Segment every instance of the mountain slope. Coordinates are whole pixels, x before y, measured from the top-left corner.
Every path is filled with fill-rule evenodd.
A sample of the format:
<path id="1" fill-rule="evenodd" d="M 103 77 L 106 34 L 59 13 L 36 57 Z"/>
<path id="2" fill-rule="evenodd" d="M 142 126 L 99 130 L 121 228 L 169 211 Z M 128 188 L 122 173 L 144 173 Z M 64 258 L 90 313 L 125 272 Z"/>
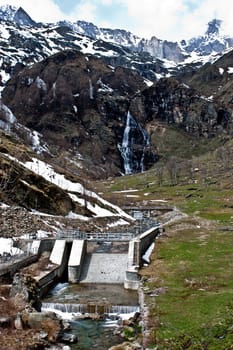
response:
<path id="1" fill-rule="evenodd" d="M 208 60 L 214 55 L 219 54 L 233 46 L 233 38 L 222 36 L 220 32 L 220 20 L 214 20 L 210 22 L 205 36 L 192 39 L 186 42 L 176 43 L 165 40 L 161 40 L 154 36 L 150 39 L 140 38 L 125 30 L 117 29 L 99 28 L 93 24 L 80 20 L 74 23 L 63 21 L 56 23 L 58 24 L 35 23 L 25 11 L 21 8 L 16 8 L 9 6 L 2 6 L 0 9 L 0 31 L 1 35 L 0 46 L 0 55 L 1 59 L 0 66 L 2 86 L 9 78 L 13 70 L 21 68 L 19 63 L 25 65 L 37 62 L 53 54 L 65 49 L 75 49 L 85 53 L 93 54 L 98 57 L 102 57 L 107 63 L 115 67 L 120 65 L 129 68 L 135 69 L 147 79 L 154 81 L 161 77 L 177 74 L 177 63 L 187 64 L 194 61 L 199 63 L 198 67 Z M 196 64 L 193 64 L 191 69 L 196 70 Z"/>
<path id="2" fill-rule="evenodd" d="M 73 50 L 67 50 L 54 55 L 28 68 L 24 69 L 10 79 L 2 93 L 3 102 L 10 107 L 13 113 L 21 124 L 42 134 L 45 142 L 49 145 L 50 152 L 58 157 L 62 157 L 69 149 L 70 155 L 75 158 L 81 154 L 86 168 L 90 168 L 89 173 L 96 177 L 114 175 L 123 173 L 123 161 L 121 152 L 118 147 L 123 141 L 128 112 L 130 107 L 131 101 L 138 92 L 147 87 L 142 77 L 134 71 L 119 67 L 115 69 L 105 64 L 102 60 L 89 55 L 85 55 Z M 133 144 L 136 161 L 140 163 L 143 156 L 143 165 L 146 170 L 154 161 L 154 153 L 146 143 L 145 139 L 146 131 L 142 131 L 145 121 L 144 116 L 140 114 L 134 127 L 134 140 Z"/>

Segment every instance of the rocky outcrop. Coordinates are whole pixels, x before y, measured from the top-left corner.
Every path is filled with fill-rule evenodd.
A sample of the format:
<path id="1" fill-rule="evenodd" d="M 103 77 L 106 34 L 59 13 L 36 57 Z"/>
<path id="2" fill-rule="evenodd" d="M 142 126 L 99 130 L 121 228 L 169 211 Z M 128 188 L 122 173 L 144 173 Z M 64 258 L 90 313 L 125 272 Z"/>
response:
<path id="1" fill-rule="evenodd" d="M 171 42 L 166 40 L 162 40 L 157 38 L 154 36 L 150 39 L 142 39 L 139 43 L 138 48 L 139 46 L 139 51 L 151 53 L 149 54 L 153 57 L 155 57 L 161 59 L 166 59 L 175 62 L 182 62 L 188 55 L 183 51 L 182 50 L 180 46 L 177 42 Z"/>
<path id="2" fill-rule="evenodd" d="M 59 53 L 14 75 L 8 83 L 2 94 L 3 102 L 9 106 L 20 123 L 41 133 L 48 144 L 52 153 L 57 154 L 71 148 L 73 155 L 81 154 L 86 161 L 90 160 L 93 167 L 93 174 L 98 175 L 101 169 L 101 175 L 115 175 L 123 172 L 123 161 L 117 145 L 122 142 L 127 116 L 131 101 L 136 92 L 146 87 L 144 80 L 137 72 L 120 67 L 114 69 L 107 65 L 103 61 L 92 56 L 86 56 L 74 50 Z M 145 168 L 151 165 L 153 156 L 148 154 L 149 164 L 145 164 Z M 143 118 L 139 117 L 141 123 Z"/>
<path id="3" fill-rule="evenodd" d="M 214 104 L 213 102 L 202 96 L 198 95 L 197 91 L 179 82 L 175 79 L 162 79 L 152 87 L 143 92 L 145 108 L 148 121 L 156 119 L 162 120 L 168 124 L 175 124 L 191 134 L 197 136 L 212 137 L 224 131 L 230 132 L 232 128 L 232 118 L 231 110 L 226 108 L 219 108 L 218 104 Z"/>
<path id="4" fill-rule="evenodd" d="M 10 296 L 14 298 L 18 295 L 21 296 L 25 303 L 29 303 L 33 308 L 39 311 L 40 311 L 41 307 L 41 304 L 39 296 L 39 289 L 35 280 L 29 275 L 25 275 L 21 273 L 16 273 L 13 280 L 11 290 Z"/>
<path id="5" fill-rule="evenodd" d="M 53 185 L 41 177 L 24 168 L 17 162 L 12 162 L 8 157 L 0 155 L 0 167 L 2 170 L 0 174 L 0 186 L 1 192 L 0 196 L 1 200 L 10 203 L 20 204 L 27 208 L 33 208 L 45 212 L 50 212 L 60 215 L 67 215 L 75 206 L 68 194 L 57 186 Z M 3 233 L 8 220 L 11 219 L 3 214 L 1 220 L 4 221 L 2 227 Z M 5 154 L 9 151 L 5 148 Z M 36 222 L 35 218 L 33 222 Z"/>

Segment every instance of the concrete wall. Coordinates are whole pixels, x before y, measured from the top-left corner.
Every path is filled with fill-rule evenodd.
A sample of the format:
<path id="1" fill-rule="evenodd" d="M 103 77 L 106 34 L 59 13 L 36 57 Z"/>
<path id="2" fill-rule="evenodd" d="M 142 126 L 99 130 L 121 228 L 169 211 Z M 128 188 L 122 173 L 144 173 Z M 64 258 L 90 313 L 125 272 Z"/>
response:
<path id="1" fill-rule="evenodd" d="M 47 238 L 49 239 L 42 239 L 40 245 L 39 250 L 39 254 L 41 254 L 46 251 L 47 252 L 51 252 L 55 243 L 54 240 L 55 239 L 51 239 Z"/>
<path id="2" fill-rule="evenodd" d="M 160 227 L 153 227 L 129 242 L 128 258 L 127 269 L 125 274 L 124 287 L 126 289 L 130 289 L 137 290 L 139 287 L 139 276 L 138 272 L 140 267 L 142 263 L 142 257 L 146 251 L 153 242 L 160 232 Z"/>
<path id="3" fill-rule="evenodd" d="M 73 240 L 71 251 L 68 263 L 68 281 L 71 283 L 76 283 L 80 280 L 81 270 L 83 263 L 84 258 L 86 251 L 86 241 L 84 240 Z"/>
<path id="4" fill-rule="evenodd" d="M 40 297 L 42 297 L 47 294 L 53 285 L 58 281 L 60 274 L 60 266 L 57 267 L 56 266 L 53 270 L 46 272 L 43 276 L 39 276 L 36 280 L 37 281 L 40 292 Z"/>
<path id="5" fill-rule="evenodd" d="M 23 259 L 18 259 L 13 262 L 2 263 L 0 267 L 0 275 L 4 275 L 9 273 L 9 274 L 13 276 L 15 272 L 37 261 L 38 260 L 38 256 L 36 253 L 35 255 L 31 255 L 21 258 Z"/>
<path id="6" fill-rule="evenodd" d="M 46 294 L 55 282 L 61 278 L 67 266 L 69 255 L 69 250 L 68 243 L 64 240 L 56 240 L 53 246 L 52 251 L 50 256 L 50 260 L 53 264 L 57 265 L 50 271 L 46 271 L 36 279 L 40 290 L 40 295 L 41 297 Z M 46 240 L 44 246 L 45 249 L 49 249 L 49 251 L 51 247 L 51 243 L 50 240 Z"/>
<path id="7" fill-rule="evenodd" d="M 58 277 L 61 277 L 64 272 L 68 262 L 69 254 L 68 244 L 67 244 L 66 240 L 56 240 L 51 253 L 50 257 L 50 261 L 55 264 L 59 266 L 58 273 Z"/>
<path id="8" fill-rule="evenodd" d="M 155 227 L 148 230 L 141 234 L 138 238 L 140 242 L 139 245 L 139 250 L 138 255 L 139 253 L 139 266 L 143 265 L 142 264 L 142 257 L 151 244 L 153 243 L 156 237 L 160 234 L 161 230 L 161 228 L 159 227 Z"/>

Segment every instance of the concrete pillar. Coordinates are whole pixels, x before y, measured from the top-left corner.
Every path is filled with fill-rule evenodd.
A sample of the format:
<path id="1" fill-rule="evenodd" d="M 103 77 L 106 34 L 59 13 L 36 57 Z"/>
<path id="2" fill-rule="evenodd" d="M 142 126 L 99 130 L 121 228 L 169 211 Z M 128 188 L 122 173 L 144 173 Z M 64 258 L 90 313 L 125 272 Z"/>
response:
<path id="1" fill-rule="evenodd" d="M 55 264 L 60 266 L 57 277 L 61 277 L 67 265 L 69 251 L 68 250 L 67 244 L 66 240 L 56 240 L 52 251 L 50 257 L 50 261 Z"/>
<path id="2" fill-rule="evenodd" d="M 84 240 L 74 240 L 72 244 L 72 246 L 70 256 L 68 263 L 68 281 L 71 283 L 77 283 L 80 279 L 81 272 L 84 256 L 86 252 L 86 241 Z"/>

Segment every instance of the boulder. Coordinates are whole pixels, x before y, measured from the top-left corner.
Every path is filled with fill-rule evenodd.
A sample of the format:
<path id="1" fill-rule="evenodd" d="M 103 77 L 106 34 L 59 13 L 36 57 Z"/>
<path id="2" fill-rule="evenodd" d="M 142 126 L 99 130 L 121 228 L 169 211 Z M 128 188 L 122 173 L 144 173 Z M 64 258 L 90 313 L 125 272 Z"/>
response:
<path id="1" fill-rule="evenodd" d="M 69 344 L 76 343 L 78 342 L 78 339 L 76 335 L 69 333 L 63 333 L 61 337 L 61 341 L 65 343 L 71 343 Z"/>

